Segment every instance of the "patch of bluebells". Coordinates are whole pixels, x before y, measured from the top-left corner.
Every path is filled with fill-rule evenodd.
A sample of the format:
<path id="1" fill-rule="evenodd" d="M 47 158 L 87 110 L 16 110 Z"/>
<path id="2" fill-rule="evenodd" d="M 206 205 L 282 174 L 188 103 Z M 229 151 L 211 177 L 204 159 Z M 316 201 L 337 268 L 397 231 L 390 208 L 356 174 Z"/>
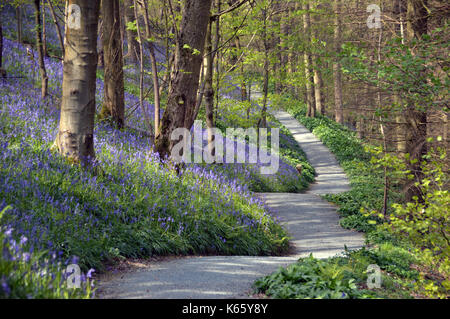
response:
<path id="1" fill-rule="evenodd" d="M 0 210 L 10 205 L 1 222 L 3 229 L 8 229 L 8 235 L 21 245 L 25 245 L 23 263 L 33 262 L 35 256 L 45 252 L 46 262 L 42 267 L 54 267 L 46 273 L 62 274 L 62 266 L 73 261 L 71 256 L 80 256 L 78 262 L 86 272 L 89 268 L 102 269 L 105 261 L 121 256 L 130 257 L 143 257 L 152 255 L 201 253 L 255 255 L 278 254 L 287 248 L 287 238 L 278 221 L 262 201 L 251 193 L 249 181 L 256 176 L 257 166 L 227 164 L 221 165 L 188 165 L 180 178 L 160 163 L 158 155 L 151 152 L 148 139 L 130 130 L 119 131 L 104 122 L 95 124 L 95 137 L 96 165 L 102 169 L 98 174 L 73 166 L 58 155 L 49 150 L 56 136 L 59 116 L 58 104 L 61 95 L 62 65 L 59 61 L 45 59 L 49 78 L 50 97 L 43 101 L 35 84 L 38 78 L 38 69 L 35 61 L 28 56 L 23 45 L 4 38 L 4 66 L 11 78 L 0 82 Z M 138 128 L 145 129 L 141 109 L 134 110 L 139 98 L 126 92 L 127 113 L 133 113 L 128 121 Z M 0 279 L 2 290 L 9 295 L 20 287 L 20 283 L 12 284 L 9 276 L 17 274 L 15 270 L 5 272 Z M 101 102 L 103 94 L 103 82 L 99 79 L 97 83 L 96 101 Z M 145 107 L 152 117 L 153 106 L 146 101 Z M 37 297 L 37 291 L 26 294 L 26 297 Z M 63 289 L 57 295 L 72 296 Z M 50 288 L 59 285 L 47 282 Z M 21 238 L 28 238 L 21 244 Z M 41 284 L 38 290 L 46 288 Z"/>
<path id="2" fill-rule="evenodd" d="M 279 156 L 276 160 L 280 162 L 280 168 L 276 173 L 268 175 L 260 174 L 261 166 L 266 165 L 259 162 L 255 164 L 240 164 L 230 163 L 224 166 L 209 165 L 203 166 L 216 173 L 220 171 L 229 176 L 228 180 L 237 180 L 244 186 L 255 192 L 278 191 L 283 192 L 298 191 L 303 188 L 297 171 Z M 3 65 L 7 66 L 8 76 L 15 77 L 23 77 L 28 80 L 31 75 L 34 82 L 39 80 L 39 67 L 37 63 L 37 53 L 32 50 L 27 51 L 22 44 L 5 39 L 4 48 L 5 52 Z M 59 103 L 59 97 L 62 90 L 62 66 L 61 62 L 51 58 L 44 58 L 49 78 L 49 92 L 54 103 Z M 125 92 L 125 99 L 127 122 L 133 127 L 139 130 L 147 130 L 147 125 L 144 119 L 143 111 L 139 106 L 139 96 Z M 2 13 L 5 26 L 5 33 L 11 35 L 15 34 L 15 13 L 13 8 L 7 4 Z M 27 26 L 24 30 L 30 39 L 34 39 L 33 22 L 34 7 L 26 4 L 23 8 L 23 23 Z M 124 75 L 126 82 L 136 87 L 139 81 L 139 71 L 137 65 L 129 65 L 125 67 Z M 99 77 L 96 82 L 96 97 L 97 113 L 100 113 L 104 91 L 104 83 Z M 47 41 L 57 48 L 59 44 L 55 26 L 50 22 L 47 26 Z M 145 100 L 144 109 L 149 118 L 154 118 L 154 105 Z M 161 50 L 157 50 L 158 63 L 162 63 L 164 59 Z M 238 95 L 238 89 L 235 85 L 229 84 L 235 90 L 225 94 Z M 245 149 L 248 155 L 250 145 L 246 144 Z M 48 22 L 52 21 L 47 7 Z M 146 75 L 146 82 L 150 81 L 150 75 Z M 45 104 L 41 100 L 38 105 Z M 23 103 L 30 99 L 28 96 Z M 62 27 L 61 32 L 65 32 Z"/>
<path id="3" fill-rule="evenodd" d="M 270 150 L 270 140 L 267 141 L 266 148 L 261 148 L 244 141 L 238 137 L 234 138 L 229 137 L 225 137 L 223 146 L 224 150 L 224 155 L 219 165 L 215 164 L 205 164 L 201 166 L 215 174 L 225 175 L 229 183 L 239 183 L 243 189 L 258 192 L 296 192 L 303 189 L 302 178 L 293 166 L 289 164 L 281 157 L 279 153 L 274 153 Z M 245 163 L 237 163 L 237 155 L 233 161 L 228 163 L 226 158 L 227 150 L 226 146 L 229 142 L 235 150 L 243 149 L 245 153 Z M 277 164 L 278 168 L 275 173 L 267 174 L 262 174 L 262 168 L 269 168 L 272 162 Z M 208 149 L 206 137 L 200 148 L 192 145 L 192 153 Z M 192 128 L 192 133 L 199 136 L 207 136 L 206 129 Z M 263 164 L 259 155 L 252 163 L 250 160 L 250 154 L 258 154 L 265 153 L 266 160 Z M 199 166 L 197 164 L 189 166 Z"/>
<path id="4" fill-rule="evenodd" d="M 187 167 L 181 177 L 161 164 L 157 155 L 152 152 L 148 140 L 129 130 L 118 131 L 106 123 L 98 123 L 95 128 L 95 149 L 97 156 L 96 165 L 102 168 L 98 174 L 73 166 L 58 155 L 50 151 L 58 126 L 59 112 L 56 107 L 60 94 L 61 64 L 49 62 L 47 66 L 51 75 L 50 84 L 52 96 L 45 101 L 41 100 L 39 91 L 30 80 L 32 73 L 25 71 L 33 68 L 32 62 L 23 54 L 24 48 L 5 38 L 5 67 L 9 74 L 19 74 L 24 77 L 0 81 L 0 158 L 0 210 L 11 204 L 2 221 L 2 226 L 12 229 L 14 238 L 28 238 L 27 244 L 31 252 L 56 251 L 57 260 L 65 260 L 75 255 L 80 257 L 79 263 L 85 271 L 91 268 L 102 269 L 104 261 L 120 256 L 131 257 L 142 257 L 152 255 L 202 253 L 259 255 L 276 254 L 287 248 L 286 234 L 269 213 L 263 202 L 252 194 L 246 184 L 221 171 L 197 165 Z M 97 98 L 101 98 L 102 85 L 100 80 L 97 89 Z M 134 113 L 139 117 L 139 109 Z M 243 176 L 248 173 L 243 169 Z"/>
<path id="5" fill-rule="evenodd" d="M 80 280 L 80 287 L 76 289 L 68 287 L 69 274 L 66 270 L 66 266 L 70 263 L 77 263 L 76 258 L 68 259 L 64 264 L 60 258 L 63 252 L 49 251 L 42 257 L 42 252 L 34 250 L 28 243 L 28 238 L 22 235 L 18 241 L 13 235 L 13 229 L 7 226 L 0 225 L 0 299 L 15 298 L 90 298 L 94 296 L 95 292 L 92 277 L 93 268 L 86 275 L 81 273 Z M 6 209 L 0 211 L 0 218 L 5 213 Z"/>
<path id="6" fill-rule="evenodd" d="M 34 18 L 35 12 L 34 6 L 31 4 L 21 3 L 22 17 L 22 35 L 24 42 L 30 42 L 34 43 L 35 39 L 35 22 Z M 12 38 L 17 38 L 17 26 L 16 9 L 12 4 L 6 3 L 2 3 L 2 10 L 0 14 L 2 21 L 3 32 L 5 37 Z M 54 26 L 49 8 L 45 5 L 46 25 L 46 36 L 47 44 L 55 48 L 59 48 L 60 44 L 58 38 L 56 29 Z M 61 28 L 61 23 L 60 25 L 61 32 L 64 34 L 64 28 Z"/>
<path id="7" fill-rule="evenodd" d="M 279 150 L 274 154 L 270 151 L 266 151 L 271 148 L 270 141 L 270 129 L 268 132 L 269 140 L 263 148 L 264 153 L 270 153 L 270 157 L 279 163 L 279 168 L 275 173 L 266 175 L 260 173 L 262 168 L 269 165 L 261 163 L 260 159 L 254 164 L 237 165 L 238 173 L 232 169 L 227 171 L 233 178 L 240 179 L 243 183 L 247 183 L 252 191 L 259 192 L 299 192 L 307 188 L 309 184 L 314 181 L 315 171 L 308 161 L 305 154 L 288 130 L 281 125 L 278 121 L 271 116 L 270 106 L 268 106 L 269 113 L 268 120 L 273 120 L 269 123 L 269 127 L 280 128 L 279 143 Z M 234 91 L 224 93 L 222 100 L 220 113 L 217 119 L 217 123 L 224 132 L 226 127 L 235 127 L 237 122 L 242 128 L 257 127 L 261 107 L 256 103 L 242 102 L 237 102 L 238 97 L 235 96 L 241 92 L 236 92 L 234 85 L 230 84 Z M 246 155 L 250 149 L 255 149 L 256 145 L 250 145 L 243 140 L 244 136 L 235 137 L 235 144 L 241 145 L 245 145 Z M 300 176 L 295 166 L 299 164 L 302 166 L 302 173 Z M 240 173 L 243 169 L 248 172 L 245 181 Z M 251 108 L 250 114 L 247 114 L 247 107 Z M 228 139 L 232 138 L 227 136 Z"/>
<path id="8" fill-rule="evenodd" d="M 16 38 L 16 23 L 15 10 L 12 5 L 5 4 L 0 13 L 4 35 L 4 65 L 7 66 L 8 76 L 18 78 L 22 77 L 37 83 L 39 80 L 39 68 L 37 54 L 34 50 L 27 50 L 27 45 L 20 44 L 7 38 Z M 48 57 L 44 57 L 45 64 L 49 80 L 49 95 L 54 98 L 59 98 L 62 88 L 62 80 L 63 70 L 61 61 Z M 126 114 L 129 115 L 126 122 L 133 123 L 133 127 L 140 129 L 146 129 L 146 125 L 142 111 L 139 107 L 139 97 L 135 95 L 125 92 L 125 103 L 128 108 Z M 21 5 L 22 10 L 23 36 L 27 41 L 34 43 L 35 36 L 34 7 L 28 4 Z M 60 45 L 55 26 L 48 8 L 46 7 L 47 26 L 46 27 L 46 39 L 48 44 L 53 48 L 60 48 Z M 131 84 L 136 87 L 139 85 L 139 69 L 137 65 L 129 65 L 124 68 L 124 78 L 126 82 Z M 97 84 L 96 97 L 97 113 L 99 113 L 102 105 L 104 87 L 102 79 L 97 79 L 96 86 Z M 144 104 L 145 111 L 150 118 L 154 118 L 154 106 L 145 99 Z M 156 52 L 158 62 L 162 64 L 164 57 L 159 48 Z M 145 74 L 145 84 L 152 80 L 149 74 Z M 145 47 L 144 57 L 148 57 L 148 48 Z M 62 35 L 64 36 L 64 28 L 60 27 Z M 101 43 L 100 38 L 98 44 L 100 49 Z"/>

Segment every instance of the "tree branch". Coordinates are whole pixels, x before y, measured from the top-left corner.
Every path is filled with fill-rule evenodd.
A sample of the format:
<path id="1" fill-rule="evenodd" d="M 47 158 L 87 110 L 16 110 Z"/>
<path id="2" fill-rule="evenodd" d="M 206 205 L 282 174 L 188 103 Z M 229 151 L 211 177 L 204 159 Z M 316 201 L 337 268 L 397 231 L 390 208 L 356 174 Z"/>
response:
<path id="1" fill-rule="evenodd" d="M 211 14 L 211 18 L 210 16 L 211 21 L 214 21 L 221 16 L 228 13 L 233 11 L 237 9 L 246 3 L 250 1 L 248 0 L 241 0 L 243 1 L 239 2 L 236 4 L 227 9 L 212 15 Z"/>

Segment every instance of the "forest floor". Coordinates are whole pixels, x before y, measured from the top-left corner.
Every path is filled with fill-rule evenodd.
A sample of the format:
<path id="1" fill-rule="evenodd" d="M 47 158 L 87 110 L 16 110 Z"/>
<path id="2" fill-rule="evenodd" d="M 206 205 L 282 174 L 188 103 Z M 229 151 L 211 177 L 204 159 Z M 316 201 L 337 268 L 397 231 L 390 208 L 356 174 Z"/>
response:
<path id="1" fill-rule="evenodd" d="M 264 198 L 268 206 L 276 213 L 291 236 L 291 255 L 284 257 L 221 256 L 175 257 L 138 263 L 127 263 L 131 266 L 119 271 L 106 273 L 99 278 L 97 294 L 98 298 L 157 298 L 164 299 L 247 298 L 253 294 L 252 284 L 255 280 L 276 271 L 279 267 L 283 267 L 296 262 L 299 258 L 311 255 L 317 258 L 327 258 L 343 252 L 346 246 L 349 250 L 362 248 L 364 241 L 362 233 L 343 229 L 340 225 L 336 207 L 322 199 L 319 195 L 340 193 L 350 190 L 349 182 L 344 172 L 333 155 L 318 139 L 296 120 L 287 113 L 278 111 L 273 115 L 289 130 L 306 154 L 309 161 L 317 172 L 316 182 L 304 193 L 262 193 L 258 195 Z"/>

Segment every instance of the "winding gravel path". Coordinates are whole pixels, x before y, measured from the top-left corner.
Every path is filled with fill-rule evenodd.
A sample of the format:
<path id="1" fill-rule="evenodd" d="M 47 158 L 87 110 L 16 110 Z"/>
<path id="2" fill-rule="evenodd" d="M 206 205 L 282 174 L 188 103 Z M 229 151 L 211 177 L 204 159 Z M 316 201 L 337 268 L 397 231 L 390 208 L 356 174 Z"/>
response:
<path id="1" fill-rule="evenodd" d="M 364 241 L 363 234 L 343 229 L 339 225 L 339 217 L 334 206 L 321 199 L 319 195 L 344 192 L 350 189 L 347 177 L 333 155 L 320 141 L 288 113 L 280 111 L 274 114 L 281 123 L 289 129 L 306 154 L 317 173 L 316 181 L 305 194 L 276 193 L 263 193 L 258 195 L 264 198 L 271 209 L 276 211 L 284 226 L 293 237 L 294 251 L 293 255 L 288 257 L 250 257 L 242 256 L 210 257 L 194 257 L 178 258 L 167 261 L 153 263 L 149 266 L 115 276 L 99 283 L 98 297 L 103 298 L 154 298 L 167 299 L 248 298 L 252 291 L 252 284 L 257 278 L 271 273 L 281 267 L 295 262 L 298 258 L 307 256 L 311 253 L 318 258 L 331 257 L 343 251 L 345 244 L 350 250 L 362 247 Z"/>

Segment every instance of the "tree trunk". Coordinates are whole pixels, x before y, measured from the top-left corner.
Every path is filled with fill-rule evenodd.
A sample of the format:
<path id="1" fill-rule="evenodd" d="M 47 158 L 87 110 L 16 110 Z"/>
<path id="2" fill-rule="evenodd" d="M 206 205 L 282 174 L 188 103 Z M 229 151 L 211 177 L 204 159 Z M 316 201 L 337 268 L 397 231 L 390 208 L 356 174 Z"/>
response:
<path id="1" fill-rule="evenodd" d="M 154 96 L 154 127 L 155 137 L 158 132 L 160 124 L 160 102 L 159 87 L 159 83 L 157 63 L 153 41 L 149 41 L 149 51 L 152 68 L 152 76 Z M 144 20 L 145 22 L 147 39 L 152 39 L 152 33 L 150 27 L 147 2 L 145 1 L 143 2 L 144 8 Z"/>
<path id="2" fill-rule="evenodd" d="M 247 87 L 245 79 L 244 67 L 244 63 L 241 61 L 239 62 L 240 66 L 241 85 L 240 90 L 241 88 L 241 100 L 244 101 L 247 99 Z M 235 39 L 236 47 L 238 52 L 241 52 L 241 48 L 240 39 L 237 35 Z"/>
<path id="3" fill-rule="evenodd" d="M 68 10 L 69 2 L 67 1 L 65 1 L 64 18 L 64 33 L 63 46 L 65 49 L 67 42 L 67 38 L 68 20 Z M 65 56 L 64 54 L 63 58 L 63 60 Z"/>
<path id="4" fill-rule="evenodd" d="M 169 11 L 166 4 L 167 0 L 164 0 L 163 13 L 164 22 L 165 42 L 165 52 L 166 66 L 165 71 L 160 88 L 159 95 L 162 96 L 164 92 L 170 81 L 170 77 L 174 58 L 174 54 L 170 53 L 171 52 L 170 43 L 170 35 L 171 37 L 170 30 L 168 12 Z"/>
<path id="5" fill-rule="evenodd" d="M 61 112 L 59 129 L 55 143 L 59 151 L 62 155 L 70 158 L 76 162 L 87 163 L 88 158 L 95 158 L 93 132 L 94 126 L 97 58 L 97 36 L 100 1 L 86 0 L 69 0 L 68 4 L 72 11 L 68 13 L 70 18 L 77 18 L 76 14 L 71 5 L 76 5 L 81 9 L 79 29 L 76 23 L 72 26 L 67 25 L 66 41 L 67 45 L 64 59 Z"/>
<path id="6" fill-rule="evenodd" d="M 42 35 L 43 51 L 43 55 L 46 57 L 48 57 L 47 39 L 46 24 L 47 26 L 46 19 L 46 15 L 45 0 L 42 0 Z"/>
<path id="7" fill-rule="evenodd" d="M 315 99 L 316 109 L 318 113 L 324 115 L 325 113 L 324 97 L 322 93 L 323 87 L 323 82 L 321 73 L 317 64 L 318 63 L 313 63 L 315 64 L 314 73 L 314 81 Z"/>
<path id="8" fill-rule="evenodd" d="M 212 48 L 212 21 L 209 22 L 206 38 L 206 42 L 205 46 L 206 54 L 204 62 L 205 74 L 205 87 L 204 89 L 205 101 L 206 121 L 208 137 L 208 148 L 211 155 L 213 159 L 215 155 L 214 138 L 212 129 L 214 128 L 214 100 L 213 77 L 213 68 L 214 54 Z"/>
<path id="9" fill-rule="evenodd" d="M 119 4 L 120 30 L 120 41 L 121 45 L 122 57 L 124 57 L 125 53 L 124 47 L 125 43 L 125 27 L 124 14 L 125 10 L 124 9 L 124 5 L 123 1 L 120 1 Z"/>
<path id="10" fill-rule="evenodd" d="M 175 55 L 176 54 L 170 54 L 170 57 L 168 58 L 167 67 L 166 71 L 162 80 L 159 91 L 159 94 L 160 98 L 163 94 L 165 89 L 167 91 L 171 90 L 168 88 L 170 84 L 170 79 L 171 73 L 173 70 L 173 66 Z"/>
<path id="11" fill-rule="evenodd" d="M 152 125 L 151 124 L 150 119 L 144 106 L 144 71 L 145 73 L 144 66 L 144 51 L 143 44 L 142 33 L 139 20 L 137 0 L 134 0 L 133 4 L 136 20 L 137 33 L 138 37 L 139 53 L 140 70 L 139 99 L 140 107 L 144 117 L 147 126 L 150 133 L 150 137 L 153 143 L 155 136 L 153 133 Z"/>
<path id="12" fill-rule="evenodd" d="M 418 39 L 422 38 L 423 35 L 427 34 L 428 28 L 428 11 L 427 13 L 428 0 L 408 0 L 407 5 L 407 34 L 410 39 L 416 38 Z"/>
<path id="13" fill-rule="evenodd" d="M 404 118 L 402 113 L 398 112 L 395 116 L 395 120 L 396 124 L 395 129 L 395 143 L 397 152 L 400 157 L 404 156 L 406 152 L 405 133 L 405 128 L 404 124 L 406 120 Z M 400 35 L 403 45 L 405 42 L 405 36 L 403 23 L 406 10 L 406 5 L 405 0 L 394 0 L 393 7 L 394 10 L 393 13 L 394 16 L 400 23 L 396 25 L 396 36 Z M 403 102 L 400 96 L 397 92 L 393 92 L 393 100 L 395 105 L 400 106 Z M 401 107 L 398 108 L 401 109 Z"/>
<path id="14" fill-rule="evenodd" d="M 51 0 L 47 0 L 50 10 L 53 22 L 55 26 L 57 32 L 58 40 L 59 40 L 62 52 L 62 56 L 64 57 L 64 42 L 63 37 L 61 33 L 60 27 L 57 20 L 53 5 Z"/>
<path id="15" fill-rule="evenodd" d="M 260 127 L 265 128 L 267 127 L 267 104 L 268 100 L 269 70 L 270 65 L 269 60 L 269 47 L 267 21 L 268 20 L 267 11 L 268 7 L 263 10 L 263 31 L 264 53 L 263 88 L 263 101 L 261 118 Z"/>
<path id="16" fill-rule="evenodd" d="M 41 97 L 44 99 L 48 94 L 48 78 L 45 65 L 44 56 L 43 44 L 42 39 L 42 30 L 41 15 L 41 11 L 40 0 L 34 0 L 35 12 L 35 21 L 37 29 L 36 36 L 36 44 L 38 55 L 38 62 L 40 71 L 41 83 Z"/>
<path id="17" fill-rule="evenodd" d="M 344 122 L 343 106 L 342 95 L 342 82 L 341 65 L 338 61 L 338 56 L 333 64 L 334 86 L 335 113 L 335 118 L 336 122 L 343 124 Z M 337 55 L 341 49 L 341 16 L 341 7 L 340 0 L 335 0 L 335 31 L 334 33 L 335 51 Z"/>
<path id="18" fill-rule="evenodd" d="M 304 55 L 304 59 L 305 75 L 306 83 L 305 85 L 306 89 L 307 111 L 307 117 L 315 117 L 316 109 L 315 101 L 314 81 L 312 69 L 312 58 L 308 48 L 305 48 Z M 308 2 L 303 5 L 304 14 L 303 19 L 304 32 L 306 36 L 306 43 L 311 46 L 310 31 L 310 17 L 309 10 L 310 8 Z"/>
<path id="19" fill-rule="evenodd" d="M 102 42 L 104 62 L 104 96 L 102 109 L 100 115 L 101 118 L 110 117 L 115 125 L 119 128 L 124 127 L 124 89 L 123 66 L 123 58 L 121 37 L 120 32 L 121 26 L 120 21 L 119 0 L 102 0 L 101 11 L 103 22 Z"/>
<path id="20" fill-rule="evenodd" d="M 406 188 L 406 200 L 411 202 L 416 195 L 420 201 L 423 201 L 423 195 L 420 188 L 414 185 L 415 182 L 421 182 L 424 177 L 421 167 L 421 163 L 427 152 L 427 111 L 417 110 L 417 105 L 409 104 L 405 110 L 406 128 L 406 152 L 410 154 L 410 158 L 413 162 L 408 161 L 408 167 L 416 178 L 408 184 Z M 409 39 L 421 39 L 423 35 L 427 34 L 428 24 L 427 0 L 408 0 L 407 11 L 407 34 Z"/>
<path id="21" fill-rule="evenodd" d="M 400 112 L 396 114 L 395 118 L 396 126 L 395 133 L 395 137 L 396 141 L 395 141 L 397 153 L 399 153 L 399 157 L 403 157 L 406 152 L 405 125 L 403 124 L 407 121 L 404 117 L 404 112 Z M 393 99 L 395 104 L 400 106 L 402 102 L 398 94 L 394 94 Z"/>
<path id="22" fill-rule="evenodd" d="M 171 84 L 165 112 L 161 122 L 161 128 L 157 135 L 155 149 L 159 154 L 161 158 L 165 158 L 169 156 L 173 147 L 178 141 L 171 140 L 171 134 L 175 129 L 184 127 L 190 129 L 194 121 L 193 115 L 196 103 L 196 96 L 198 88 L 200 68 L 201 66 L 206 34 L 210 16 L 211 0 L 185 0 L 178 38 L 177 39 L 174 73 L 171 77 Z"/>
<path id="23" fill-rule="evenodd" d="M 325 110 L 323 90 L 323 83 L 322 74 L 320 68 L 320 62 L 316 53 L 312 55 L 313 60 L 314 76 L 314 89 L 315 101 L 316 111 L 320 114 L 325 115 Z M 321 22 L 317 13 L 315 13 L 312 18 L 313 24 L 316 26 L 315 30 L 317 31 L 311 30 L 317 40 L 321 37 L 317 30 Z"/>
<path id="24" fill-rule="evenodd" d="M 134 64 L 138 62 L 140 58 L 139 57 L 139 48 L 137 40 L 136 41 L 137 34 L 135 31 L 131 30 L 127 27 L 126 30 L 127 43 L 127 47 L 128 53 L 127 51 L 126 57 L 130 63 Z M 127 25 L 134 22 L 136 18 L 134 13 L 133 4 L 133 0 L 124 0 L 124 15 L 125 25 Z"/>
<path id="25" fill-rule="evenodd" d="M 412 201 L 414 196 L 417 196 L 420 201 L 422 201 L 422 193 L 420 187 L 416 187 L 413 183 L 422 181 L 424 177 L 420 166 L 423 159 L 427 152 L 427 143 L 426 139 L 427 135 L 427 113 L 425 112 L 416 110 L 414 106 L 408 106 L 405 112 L 406 126 L 406 151 L 410 156 L 410 160 L 418 160 L 414 163 L 408 162 L 408 167 L 411 172 L 415 176 L 414 180 L 407 184 L 405 191 L 407 201 Z"/>
<path id="26" fill-rule="evenodd" d="M 205 66 L 204 68 L 205 64 L 204 61 L 201 66 L 201 69 L 199 79 L 199 87 L 197 91 L 196 104 L 194 109 L 193 118 L 196 119 L 200 110 L 200 108 L 203 102 L 203 99 L 205 91 L 205 77 L 206 73 Z"/>
<path id="27" fill-rule="evenodd" d="M 97 50 L 98 50 L 98 68 L 102 68 L 103 70 L 104 64 L 104 58 L 103 45 L 101 39 L 103 36 L 103 23 L 102 19 L 100 19 L 98 25 L 98 36 L 99 38 Z"/>
<path id="28" fill-rule="evenodd" d="M 22 10 L 20 6 L 19 5 L 16 9 L 17 27 L 17 41 L 20 43 L 22 43 Z"/>
<path id="29" fill-rule="evenodd" d="M 220 53 L 219 48 L 220 38 L 220 17 L 218 17 L 215 21 L 216 26 L 214 42 L 215 61 L 216 85 L 215 98 L 216 100 L 215 115 L 217 119 L 219 106 L 220 96 L 219 88 L 220 86 Z M 217 12 L 221 12 L 221 0 L 215 0 L 215 5 Z"/>

